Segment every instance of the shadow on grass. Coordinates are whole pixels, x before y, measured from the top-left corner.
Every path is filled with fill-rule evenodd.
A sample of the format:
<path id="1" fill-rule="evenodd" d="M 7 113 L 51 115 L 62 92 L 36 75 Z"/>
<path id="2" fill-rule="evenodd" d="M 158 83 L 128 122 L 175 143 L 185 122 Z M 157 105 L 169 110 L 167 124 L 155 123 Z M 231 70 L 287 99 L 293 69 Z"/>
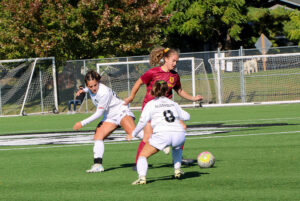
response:
<path id="1" fill-rule="evenodd" d="M 197 160 L 190 159 L 188 160 L 193 160 L 193 161 L 186 164 L 184 163 L 182 163 L 182 167 L 184 168 L 185 167 L 195 166 L 198 165 L 197 162 Z M 173 168 L 174 164 L 172 163 L 167 163 L 169 164 L 164 164 L 157 166 L 151 168 L 160 168 L 168 167 Z M 151 167 L 149 165 L 149 170 Z"/>
<path id="2" fill-rule="evenodd" d="M 200 177 L 202 175 L 209 174 L 211 173 L 203 173 L 195 171 L 191 171 L 193 172 L 184 172 L 186 173 L 182 176 L 183 177 L 177 180 L 182 180 L 191 178 Z M 147 179 L 147 183 L 152 183 L 158 181 L 171 180 L 175 180 L 174 175 L 169 175 L 167 176 L 158 177 L 152 178 L 154 177 L 150 178 Z"/>
<path id="3" fill-rule="evenodd" d="M 123 168 L 127 168 L 131 167 L 131 168 L 135 167 L 135 163 L 129 163 L 125 164 L 121 164 L 121 165 L 117 167 L 112 167 L 104 170 L 107 171 L 111 171 L 117 169 Z M 149 168 L 152 168 L 154 166 L 151 164 L 149 164 Z"/>

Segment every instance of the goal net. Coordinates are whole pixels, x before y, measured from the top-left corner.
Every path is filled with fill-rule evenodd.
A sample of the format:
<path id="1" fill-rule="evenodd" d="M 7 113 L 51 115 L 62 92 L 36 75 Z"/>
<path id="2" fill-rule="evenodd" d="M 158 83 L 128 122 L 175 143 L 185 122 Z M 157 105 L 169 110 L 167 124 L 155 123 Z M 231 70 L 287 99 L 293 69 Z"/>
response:
<path id="1" fill-rule="evenodd" d="M 211 66 L 214 77 L 215 85 L 214 89 L 216 93 L 217 100 L 215 102 L 219 104 L 235 104 L 264 103 L 268 104 L 271 103 L 296 102 L 300 101 L 300 81 L 299 77 L 300 73 L 300 53 L 294 53 L 290 54 L 259 55 L 251 56 L 228 57 L 209 59 L 209 62 Z"/>
<path id="2" fill-rule="evenodd" d="M 31 59 L 1 60 L 0 61 L 0 116 L 19 115 L 36 114 L 54 112 L 58 111 L 56 83 L 55 74 L 55 58 L 33 58 Z"/>
<path id="3" fill-rule="evenodd" d="M 121 99 L 128 97 L 134 84 L 140 77 L 144 73 L 151 68 L 149 64 L 149 60 L 142 60 L 138 61 L 113 62 L 105 63 L 97 63 L 96 66 L 97 71 L 102 75 L 101 82 L 110 87 L 114 90 Z M 204 64 L 202 59 L 198 59 L 193 57 L 189 57 L 187 58 L 180 58 L 176 66 L 175 70 L 179 73 L 182 87 L 186 92 L 194 96 L 199 94 L 203 96 L 204 98 L 203 102 L 208 103 L 211 99 L 211 92 Z M 137 109 L 141 108 L 142 104 L 145 94 L 146 90 L 146 86 L 142 85 L 135 97 L 133 102 L 129 105 L 133 109 Z M 177 102 L 182 106 L 193 107 L 199 105 L 199 103 L 194 103 L 188 100 L 181 98 L 178 94 L 173 92 L 173 100 Z"/>

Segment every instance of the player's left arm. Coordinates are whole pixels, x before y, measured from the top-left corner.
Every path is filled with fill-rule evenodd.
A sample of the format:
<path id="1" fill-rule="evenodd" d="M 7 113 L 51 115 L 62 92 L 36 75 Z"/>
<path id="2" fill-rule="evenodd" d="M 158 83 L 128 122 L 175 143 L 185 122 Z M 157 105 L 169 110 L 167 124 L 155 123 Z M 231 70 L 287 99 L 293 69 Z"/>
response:
<path id="1" fill-rule="evenodd" d="M 195 101 L 199 101 L 203 99 L 204 98 L 200 95 L 193 96 L 189 94 L 181 88 L 180 88 L 176 90 L 175 90 L 179 96 L 188 100 L 195 102 Z"/>
<path id="2" fill-rule="evenodd" d="M 190 119 L 190 114 L 182 109 L 177 103 L 175 103 L 175 107 L 176 109 L 180 120 L 185 121 L 191 120 Z"/>

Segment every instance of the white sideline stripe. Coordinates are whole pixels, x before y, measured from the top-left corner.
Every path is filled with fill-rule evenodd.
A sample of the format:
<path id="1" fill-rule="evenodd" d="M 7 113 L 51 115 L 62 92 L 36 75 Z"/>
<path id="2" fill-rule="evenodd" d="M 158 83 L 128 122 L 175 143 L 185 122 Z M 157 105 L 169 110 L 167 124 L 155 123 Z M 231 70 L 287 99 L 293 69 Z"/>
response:
<path id="1" fill-rule="evenodd" d="M 300 119 L 300 117 L 292 117 L 290 118 L 279 118 L 261 119 L 257 119 L 239 120 L 225 120 L 209 121 L 193 122 L 189 121 L 189 123 L 193 124 L 197 124 L 214 123 L 219 123 L 236 122 L 248 122 L 253 123 L 251 122 L 269 121 L 274 121 L 287 120 Z M 50 128 L 52 129 L 34 130 L 27 130 L 18 132 L 15 134 L 27 133 L 42 132 L 53 131 L 60 132 L 69 131 L 69 129 L 54 129 Z M 96 128 L 94 127 L 86 127 L 84 128 L 93 130 Z M 88 132 L 87 130 L 87 133 L 92 133 L 95 131 L 93 131 Z M 238 124 L 240 123 L 236 123 L 234 124 Z M 10 132 L 9 134 L 11 134 Z"/>
<path id="2" fill-rule="evenodd" d="M 300 133 L 300 131 L 290 131 L 286 132 L 282 132 L 266 133 L 261 133 L 251 134 L 237 135 L 233 135 L 219 136 L 215 136 L 199 137 L 187 138 L 188 140 L 195 139 L 201 139 L 218 138 L 222 138 L 239 137 L 255 136 L 264 135 L 272 135 L 289 134 L 295 134 Z"/>
<path id="3" fill-rule="evenodd" d="M 256 136 L 265 135 L 272 135 L 291 134 L 295 134 L 300 133 L 300 131 L 290 131 L 286 132 L 282 132 L 264 133 L 247 134 L 241 135 L 232 135 L 218 136 L 214 136 L 200 137 L 186 138 L 186 140 L 204 139 L 217 138 L 223 138 L 242 137 Z M 91 146 L 91 142 L 90 144 L 86 144 L 68 145 L 50 146 L 44 147 L 46 146 L 40 147 L 28 147 L 18 148 L 4 149 L 0 149 L 0 151 L 4 151 L 19 150 L 25 150 L 36 149 L 40 149 L 59 148 L 71 147 L 86 146 Z M 120 142 L 105 142 L 105 144 L 116 144 L 133 143 L 137 143 L 141 141 L 139 140 L 134 140 L 136 141 L 124 142 L 126 141 Z"/>
<path id="4" fill-rule="evenodd" d="M 225 120 L 209 121 L 193 122 L 189 121 L 189 123 L 198 124 L 213 123 L 222 123 L 226 122 L 224 123 L 231 122 L 252 122 L 269 121 L 274 121 L 287 120 L 300 119 L 300 117 L 293 117 L 289 118 L 278 118 L 262 119 L 255 119 L 239 120 Z M 235 123 L 238 124 L 240 123 Z"/>

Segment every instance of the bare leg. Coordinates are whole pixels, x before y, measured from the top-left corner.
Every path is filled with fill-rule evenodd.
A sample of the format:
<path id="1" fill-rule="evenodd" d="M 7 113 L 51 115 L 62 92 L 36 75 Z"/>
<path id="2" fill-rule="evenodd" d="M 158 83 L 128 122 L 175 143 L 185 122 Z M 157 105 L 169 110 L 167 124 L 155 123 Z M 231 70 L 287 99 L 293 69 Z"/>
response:
<path id="1" fill-rule="evenodd" d="M 140 154 L 139 158 L 137 162 L 137 170 L 139 177 L 146 177 L 147 172 L 148 168 L 147 158 L 148 158 L 158 152 L 159 150 L 149 144 L 149 142 L 147 142 L 144 147 Z"/>
<path id="2" fill-rule="evenodd" d="M 136 158 L 136 164 L 138 159 L 138 158 L 140 154 L 140 153 L 145 145 L 145 143 L 149 141 L 150 138 L 153 131 L 152 127 L 150 122 L 148 122 L 144 128 L 144 137 L 142 141 L 140 143 L 137 151 Z"/>

